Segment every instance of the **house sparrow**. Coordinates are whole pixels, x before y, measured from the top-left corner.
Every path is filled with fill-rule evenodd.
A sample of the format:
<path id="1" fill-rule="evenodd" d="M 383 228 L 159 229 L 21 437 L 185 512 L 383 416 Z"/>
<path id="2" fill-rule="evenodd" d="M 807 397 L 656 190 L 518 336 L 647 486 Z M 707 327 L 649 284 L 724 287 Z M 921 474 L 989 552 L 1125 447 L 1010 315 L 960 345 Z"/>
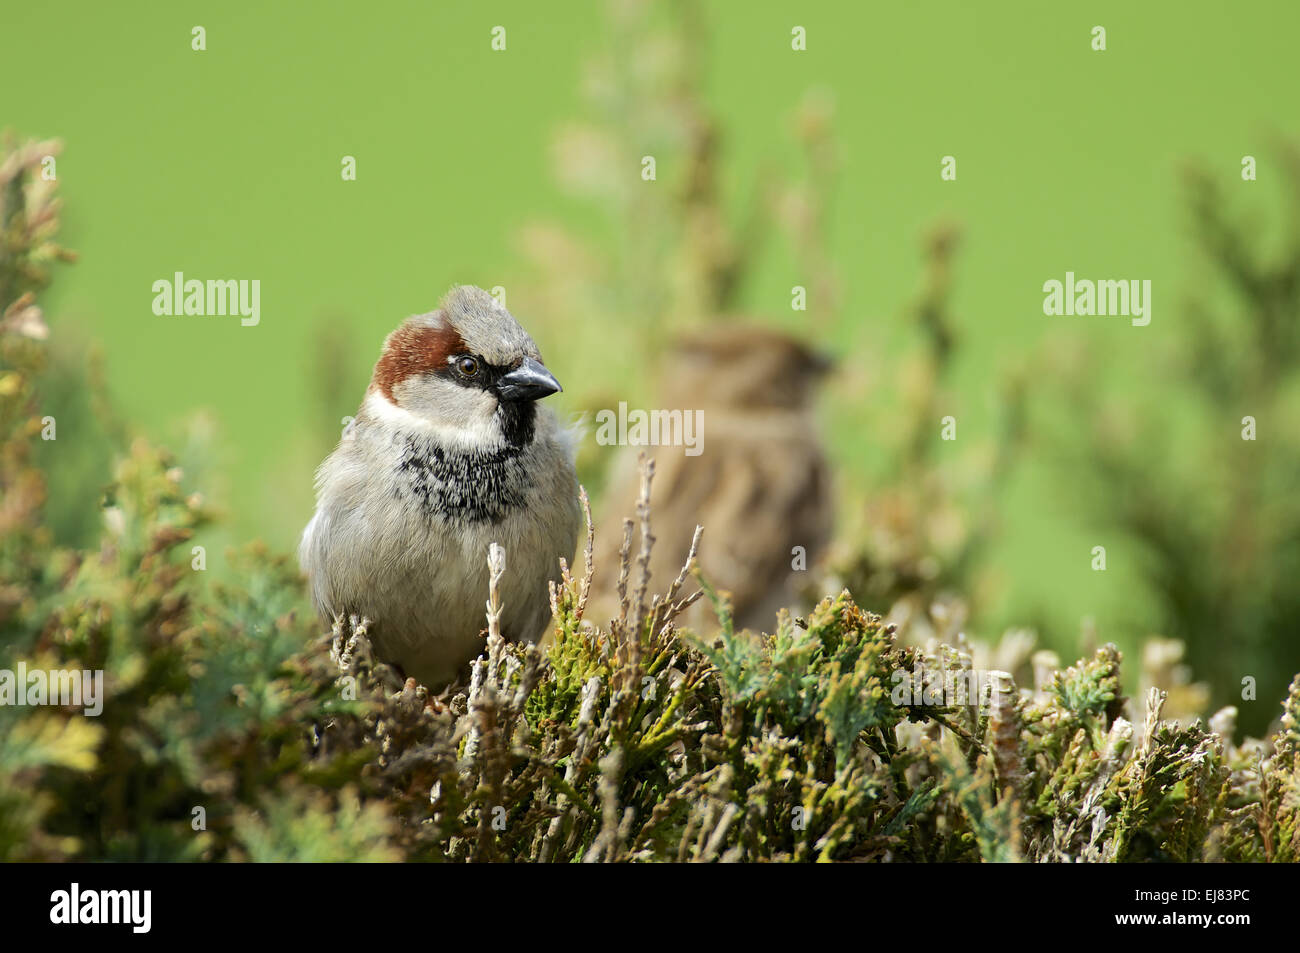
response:
<path id="1" fill-rule="evenodd" d="M 669 356 L 662 407 L 701 410 L 702 444 L 699 456 L 687 455 L 681 447 L 662 446 L 643 449 L 656 462 L 651 496 L 652 578 L 664 586 L 678 574 L 697 524 L 704 527 L 697 563 L 707 581 L 730 596 L 736 628 L 770 629 L 776 609 L 797 603 L 794 546 L 803 547 L 808 568 L 826 545 L 833 525 L 829 472 L 813 418 L 815 391 L 830 363 L 787 334 L 751 325 L 727 324 L 681 339 Z M 609 618 L 618 612 L 615 588 L 623 518 L 634 516 L 641 483 L 636 461 L 642 448 L 629 447 L 616 462 L 602 502 L 594 563 L 599 568 L 593 581 L 593 617 Z M 697 629 L 716 623 L 710 606 L 697 603 L 683 621 Z M 632 542 L 634 560 L 640 545 L 638 529 Z"/>
<path id="2" fill-rule="evenodd" d="M 541 361 L 537 345 L 502 305 L 482 288 L 453 287 L 435 312 L 410 317 L 388 336 L 359 410 L 337 447 L 317 470 L 317 510 L 304 531 L 299 554 L 317 610 L 328 623 L 340 615 L 369 617 L 376 655 L 428 686 L 439 688 L 454 680 L 481 651 L 488 586 L 487 554 L 492 542 L 506 550 L 507 570 L 501 583 L 502 633 L 507 639 L 536 641 L 550 618 L 548 582 L 559 578 L 559 559 L 574 555 L 580 519 L 572 437 L 535 401 L 562 389 Z"/>

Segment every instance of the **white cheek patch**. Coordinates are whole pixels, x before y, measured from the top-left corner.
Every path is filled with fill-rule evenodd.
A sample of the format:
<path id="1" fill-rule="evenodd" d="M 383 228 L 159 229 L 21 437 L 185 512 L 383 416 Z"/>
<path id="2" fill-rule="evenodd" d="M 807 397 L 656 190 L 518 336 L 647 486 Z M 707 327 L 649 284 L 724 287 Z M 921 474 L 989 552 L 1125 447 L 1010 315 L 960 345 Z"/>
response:
<path id="1" fill-rule="evenodd" d="M 372 391 L 365 399 L 363 406 L 367 413 L 383 424 L 398 430 L 422 433 L 437 437 L 441 443 L 473 449 L 503 443 L 503 437 L 495 416 L 498 401 L 486 392 L 462 388 L 446 382 L 437 381 L 418 385 L 424 393 L 407 401 L 414 409 L 408 409 L 389 400 L 378 390 Z"/>

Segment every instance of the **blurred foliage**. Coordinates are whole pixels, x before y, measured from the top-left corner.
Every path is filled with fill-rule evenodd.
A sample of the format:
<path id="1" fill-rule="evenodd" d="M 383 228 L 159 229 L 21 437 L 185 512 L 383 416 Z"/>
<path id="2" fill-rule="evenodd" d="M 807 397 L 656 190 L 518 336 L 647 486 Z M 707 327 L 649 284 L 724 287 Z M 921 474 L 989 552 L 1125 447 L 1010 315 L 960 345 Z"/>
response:
<path id="1" fill-rule="evenodd" d="M 597 217 L 588 229 L 557 221 L 533 222 L 518 230 L 517 241 L 525 262 L 523 279 L 509 289 L 534 323 L 563 339 L 571 362 L 584 370 L 580 410 L 587 412 L 661 396 L 663 364 L 684 332 L 723 322 L 755 322 L 741 310 L 747 285 L 770 242 L 783 241 L 792 252 L 806 296 L 803 310 L 769 309 L 757 321 L 791 329 L 813 350 L 825 344 L 840 313 L 841 294 L 828 242 L 838 159 L 833 134 L 834 100 L 825 90 L 811 90 L 787 122 L 800 159 L 785 165 L 765 158 L 753 183 L 735 195 L 722 124 L 704 95 L 710 33 L 699 3 L 610 2 L 607 39 L 584 66 L 582 78 L 584 117 L 561 124 L 553 142 L 552 163 L 556 183 L 577 202 L 576 220 L 588 209 Z M 585 440 L 578 461 L 580 478 L 600 496 L 611 455 Z"/>
<path id="2" fill-rule="evenodd" d="M 989 588 L 982 559 L 999 531 L 997 500 L 1024 443 L 1026 385 L 1023 373 L 1006 373 L 996 380 L 998 425 L 993 442 L 957 441 L 965 413 L 950 384 L 954 355 L 960 343 L 958 324 L 950 309 L 953 263 L 960 237 L 957 227 L 946 223 L 933 228 L 925 244 L 925 264 L 922 287 L 908 315 L 918 341 L 879 383 L 869 405 L 881 408 L 867 427 L 879 445 L 883 466 L 866 490 L 866 502 L 845 513 L 828 565 L 831 584 L 847 586 L 863 602 L 888 608 L 887 617 L 907 638 L 919 642 L 935 637 L 951 641 L 961 631 L 973 609 L 972 596 Z M 896 407 L 884 391 L 892 391 L 902 403 Z"/>
<path id="3" fill-rule="evenodd" d="M 527 298 L 530 316 L 559 328 L 598 327 L 601 333 L 568 335 L 569 347 L 590 349 L 584 401 L 590 412 L 639 396 L 670 401 L 689 399 L 663 385 L 675 378 L 658 363 L 681 329 L 737 319 L 746 279 L 759 264 L 766 244 L 780 240 L 793 252 L 808 310 L 792 313 L 799 339 L 814 349 L 834 339 L 845 314 L 831 232 L 840 159 L 833 98 L 827 90 L 810 90 L 789 123 L 801 170 L 764 161 L 750 190 L 730 195 L 722 186 L 730 180 L 722 123 L 707 107 L 703 87 L 708 68 L 708 29 L 696 4 L 610 3 L 608 44 L 586 66 L 583 85 L 588 116 L 563 126 L 555 141 L 555 176 L 573 196 L 592 202 L 604 219 L 597 238 L 558 224 L 537 224 L 522 230 L 520 242 L 532 268 L 519 293 Z M 966 414 L 950 386 L 960 334 L 949 304 L 959 229 L 943 223 L 926 239 L 924 283 L 908 316 L 918 342 L 906 356 L 881 371 L 865 394 L 860 367 L 846 367 L 837 392 L 837 436 L 871 434 L 880 466 L 865 484 L 861 474 L 848 474 L 839 488 L 843 504 L 828 573 L 815 573 L 806 588 L 810 604 L 831 587 L 847 586 L 863 604 L 889 608 L 887 619 L 911 640 L 954 635 L 995 586 L 980 562 L 1000 528 L 995 502 L 1021 450 L 1026 385 L 1024 372 L 995 375 L 1000 426 L 989 444 L 943 442 L 938 434 L 945 414 Z M 611 454 L 585 441 L 579 460 L 579 476 L 601 496 Z M 655 160 L 655 179 L 633 174 L 647 157 Z M 780 325 L 788 319 L 765 314 L 763 322 Z"/>
<path id="4" fill-rule="evenodd" d="M 831 103 L 821 95 L 808 97 L 793 128 L 809 164 L 821 172 L 804 185 L 768 166 L 750 194 L 734 204 L 724 194 L 724 147 L 721 123 L 707 107 L 702 93 L 709 33 L 698 4 L 684 2 L 661 6 L 647 3 L 610 3 L 608 43 L 586 64 L 582 85 L 589 116 L 563 125 L 552 150 L 555 178 L 568 193 L 594 204 L 607 218 L 608 241 L 594 241 L 556 223 L 525 228 L 521 246 L 535 267 L 535 281 L 527 288 L 536 312 L 573 319 L 598 318 L 600 324 L 625 324 L 642 335 L 646 349 L 663 347 L 665 334 L 646 335 L 651 329 L 676 331 L 731 317 L 761 247 L 779 228 L 822 268 L 830 259 L 821 250 L 820 218 L 826 212 L 825 190 L 833 182 L 834 152 L 829 140 Z M 835 300 L 833 281 L 827 276 L 809 294 L 814 317 L 825 314 Z"/>
<path id="5" fill-rule="evenodd" d="M 750 190 L 737 196 L 723 190 L 730 177 L 722 124 L 707 106 L 702 83 L 708 68 L 708 32 L 696 4 L 610 3 L 608 48 L 598 52 L 583 74 L 588 116 L 563 127 L 555 142 L 555 176 L 570 193 L 595 205 L 605 219 L 598 239 L 557 224 L 532 225 L 520 235 L 533 275 L 518 292 L 528 298 L 530 316 L 565 327 L 600 327 L 600 333 L 570 337 L 573 348 L 592 348 L 585 385 L 586 410 L 610 407 L 650 385 L 646 399 L 688 399 L 662 385 L 674 377 L 657 363 L 677 331 L 737 319 L 746 281 L 770 242 L 781 241 L 793 252 L 808 310 L 793 313 L 799 339 L 814 349 L 835 339 L 843 314 L 838 262 L 830 249 L 839 159 L 833 96 L 826 90 L 810 90 L 789 123 L 802 168 L 787 169 L 765 160 Z M 872 475 L 845 474 L 835 550 L 806 588 L 810 604 L 829 589 L 847 586 L 863 604 L 888 608 L 887 620 L 911 641 L 951 636 L 986 603 L 995 583 L 981 561 L 1000 530 L 996 500 L 1023 446 L 1026 374 L 1022 371 L 991 374 L 1000 423 L 993 441 L 941 441 L 940 424 L 947 414 L 967 414 L 952 385 L 961 324 L 949 307 L 960 229 L 940 223 L 925 240 L 923 284 L 907 316 L 916 342 L 907 354 L 872 376 L 847 366 L 837 389 L 837 436 L 871 434 L 878 466 Z M 599 492 L 605 488 L 607 454 L 587 441 L 579 460 L 580 477 Z M 647 156 L 655 159 L 655 180 L 632 174 Z M 766 314 L 765 323 L 780 325 L 788 319 Z"/>
<path id="6" fill-rule="evenodd" d="M 1191 223 L 1202 264 L 1194 285 L 1183 294 L 1177 317 L 1182 334 L 1163 336 L 1149 373 L 1159 384 L 1160 401 L 1139 405 L 1099 385 L 1107 359 L 1089 342 L 1075 340 L 1045 360 L 1046 375 L 1059 383 L 1062 399 L 1079 426 L 1049 430 L 1063 468 L 1097 526 L 1119 530 L 1139 551 L 1132 570 L 1156 597 L 1162 634 L 1186 643 L 1189 666 L 1211 682 L 1215 704 L 1243 699 L 1244 678 L 1253 678 L 1261 702 L 1279 697 L 1300 661 L 1300 585 L 1300 500 L 1293 491 L 1300 460 L 1300 300 L 1300 145 L 1284 142 L 1277 145 L 1277 169 L 1289 201 L 1272 216 L 1238 213 L 1217 179 L 1195 165 L 1185 175 Z M 1246 727 L 1259 732 L 1273 715 L 1266 703 L 1242 711 Z"/>

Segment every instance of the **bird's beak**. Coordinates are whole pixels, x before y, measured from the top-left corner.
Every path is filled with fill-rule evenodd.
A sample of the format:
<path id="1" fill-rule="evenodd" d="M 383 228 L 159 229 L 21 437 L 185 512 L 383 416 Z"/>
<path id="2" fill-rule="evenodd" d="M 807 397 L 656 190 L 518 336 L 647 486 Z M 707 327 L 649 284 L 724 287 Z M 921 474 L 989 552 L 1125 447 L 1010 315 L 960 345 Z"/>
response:
<path id="1" fill-rule="evenodd" d="M 517 402 L 537 400 L 562 390 L 561 385 L 546 367 L 532 358 L 526 358 L 521 365 L 497 379 L 495 390 L 500 399 L 510 402 Z"/>

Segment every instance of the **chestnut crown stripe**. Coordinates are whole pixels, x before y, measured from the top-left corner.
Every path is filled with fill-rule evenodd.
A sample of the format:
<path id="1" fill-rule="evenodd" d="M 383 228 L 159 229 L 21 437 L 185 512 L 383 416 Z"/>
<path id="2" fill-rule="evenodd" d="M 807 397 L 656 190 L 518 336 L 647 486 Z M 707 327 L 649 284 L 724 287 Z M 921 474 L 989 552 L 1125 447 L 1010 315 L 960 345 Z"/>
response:
<path id="1" fill-rule="evenodd" d="M 374 369 L 374 383 L 389 400 L 395 402 L 393 390 L 398 384 L 409 377 L 439 370 L 445 367 L 449 357 L 467 350 L 464 341 L 456 330 L 450 327 L 435 327 L 407 324 L 394 331 L 389 337 L 382 354 Z"/>

